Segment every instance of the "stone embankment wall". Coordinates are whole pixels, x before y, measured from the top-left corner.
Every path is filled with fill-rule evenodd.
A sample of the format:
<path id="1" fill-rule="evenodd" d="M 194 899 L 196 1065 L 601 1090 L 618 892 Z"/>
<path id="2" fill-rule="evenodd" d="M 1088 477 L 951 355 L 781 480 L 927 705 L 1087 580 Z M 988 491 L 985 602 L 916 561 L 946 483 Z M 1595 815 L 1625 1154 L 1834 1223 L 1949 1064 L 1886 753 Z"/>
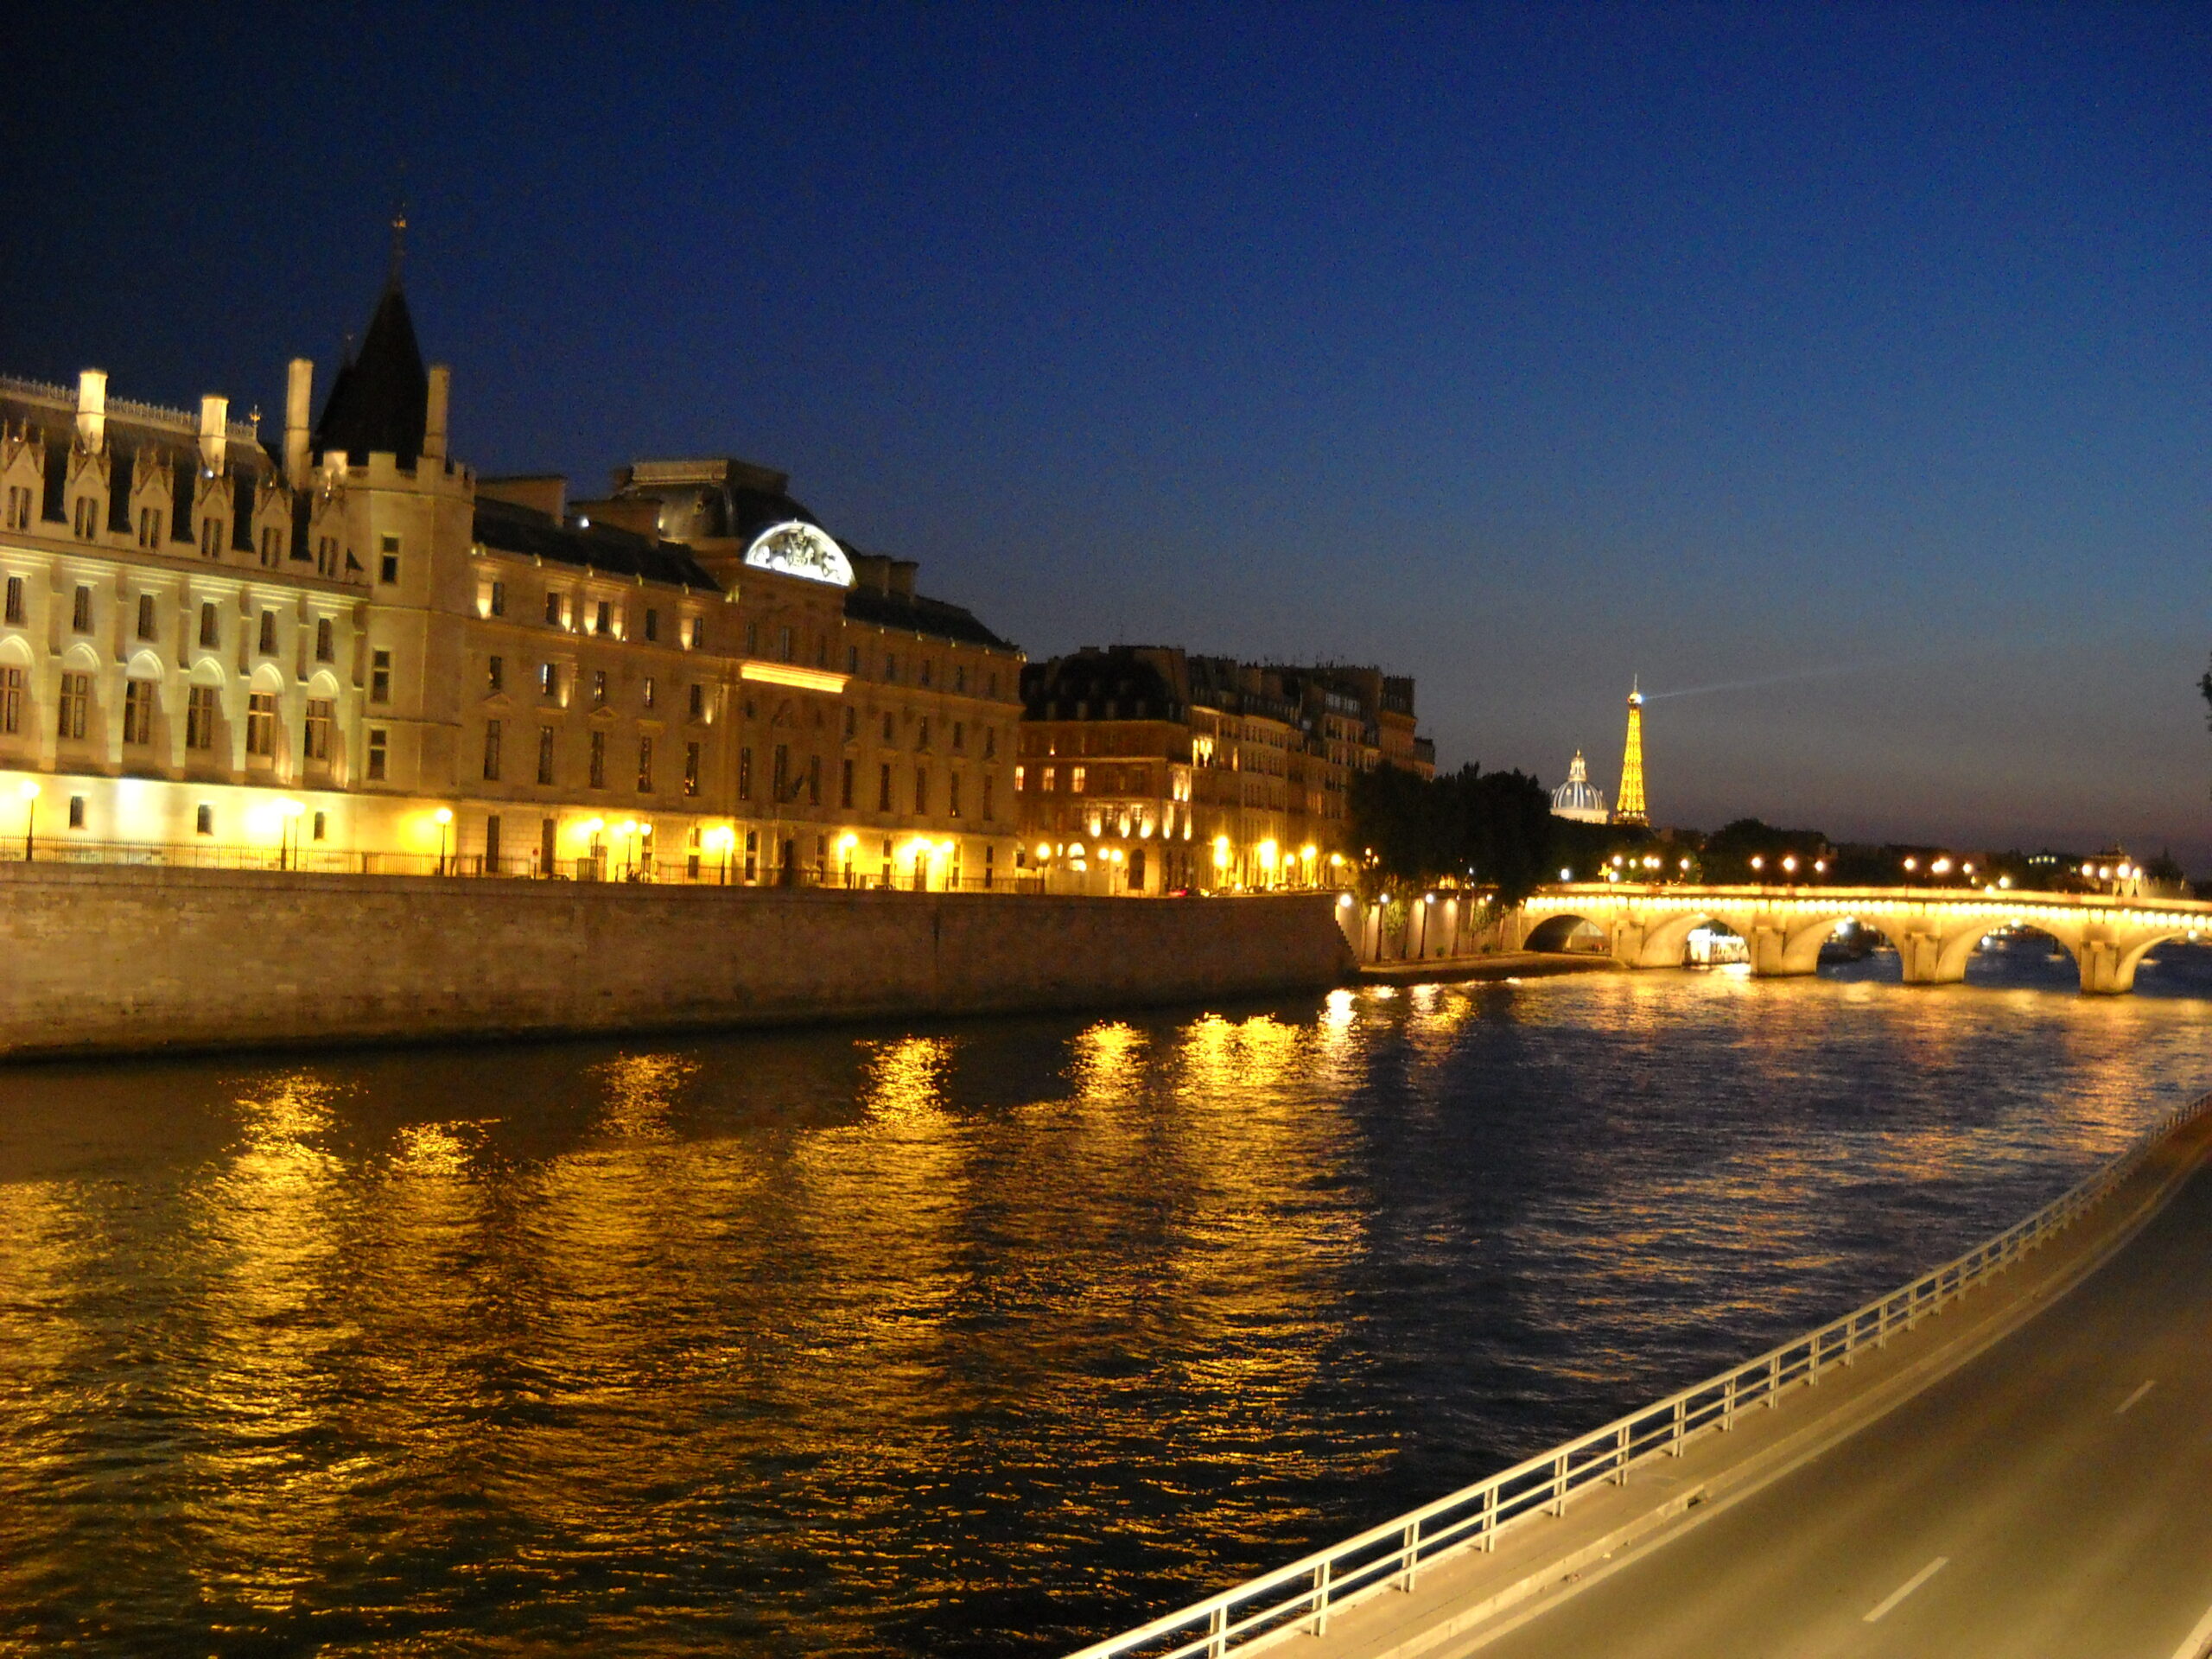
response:
<path id="1" fill-rule="evenodd" d="M 1347 976 L 1352 955 L 1326 894 L 1182 900 L 764 890 L 10 864 L 0 869 L 0 1056 L 681 1029 L 849 1019 L 1156 1005 L 1328 987 Z"/>

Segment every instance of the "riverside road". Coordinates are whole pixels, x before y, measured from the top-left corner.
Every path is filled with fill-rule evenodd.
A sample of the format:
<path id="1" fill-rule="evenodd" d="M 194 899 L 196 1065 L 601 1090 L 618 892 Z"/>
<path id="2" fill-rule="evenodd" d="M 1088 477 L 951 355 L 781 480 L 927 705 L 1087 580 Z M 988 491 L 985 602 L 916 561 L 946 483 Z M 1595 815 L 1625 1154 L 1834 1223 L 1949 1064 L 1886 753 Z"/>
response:
<path id="1" fill-rule="evenodd" d="M 2199 1659 L 2212 1642 L 2212 1173 L 2202 1168 L 2133 1242 L 2063 1300 L 1933 1387 L 1830 1451 L 1657 1548 L 1629 1556 L 1503 1634 L 1476 1643 L 1487 1659 L 1557 1656 L 1952 1655 L 1988 1659 Z"/>

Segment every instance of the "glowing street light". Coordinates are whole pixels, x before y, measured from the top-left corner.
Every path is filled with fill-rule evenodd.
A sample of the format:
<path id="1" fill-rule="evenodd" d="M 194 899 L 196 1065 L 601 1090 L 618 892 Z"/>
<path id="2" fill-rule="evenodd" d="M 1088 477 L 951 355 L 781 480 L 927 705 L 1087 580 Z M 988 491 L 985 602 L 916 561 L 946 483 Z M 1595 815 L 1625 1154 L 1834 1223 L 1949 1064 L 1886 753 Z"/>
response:
<path id="1" fill-rule="evenodd" d="M 440 806 L 433 815 L 439 826 L 440 847 L 438 874 L 442 875 L 448 873 L 448 839 L 454 819 L 454 814 L 450 807 Z"/>
<path id="2" fill-rule="evenodd" d="M 41 786 L 35 779 L 25 779 L 20 784 L 17 790 L 25 804 L 25 860 L 28 864 L 33 858 L 34 830 L 36 800 L 41 792 Z"/>

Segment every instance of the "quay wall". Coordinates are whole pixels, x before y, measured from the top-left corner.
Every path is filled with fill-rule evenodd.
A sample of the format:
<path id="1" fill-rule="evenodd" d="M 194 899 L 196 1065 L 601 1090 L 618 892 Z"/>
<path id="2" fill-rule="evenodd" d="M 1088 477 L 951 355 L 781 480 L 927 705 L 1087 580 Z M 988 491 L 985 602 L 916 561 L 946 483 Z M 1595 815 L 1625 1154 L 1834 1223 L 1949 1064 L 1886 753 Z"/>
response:
<path id="1" fill-rule="evenodd" d="M 1352 955 L 1326 894 L 1161 899 L 769 889 L 15 864 L 0 866 L 0 1056 L 654 1031 L 840 1020 L 1153 1005 L 1325 988 L 1348 977 Z"/>

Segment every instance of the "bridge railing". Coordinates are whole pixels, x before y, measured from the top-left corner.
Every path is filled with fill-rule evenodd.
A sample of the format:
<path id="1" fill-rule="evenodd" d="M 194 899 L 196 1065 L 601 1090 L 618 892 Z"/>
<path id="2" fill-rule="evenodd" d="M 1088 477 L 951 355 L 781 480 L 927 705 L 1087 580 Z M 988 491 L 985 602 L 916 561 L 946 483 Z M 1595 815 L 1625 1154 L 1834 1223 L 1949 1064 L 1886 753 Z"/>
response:
<path id="1" fill-rule="evenodd" d="M 1563 1515 L 1574 1493 L 1597 1484 L 1624 1484 L 1629 1470 L 1651 1458 L 1681 1455 L 1691 1440 L 1726 1431 L 1745 1410 L 1772 1408 L 1792 1389 L 1816 1384 L 1825 1372 L 1940 1312 L 2071 1224 L 2133 1174 L 2171 1132 L 2212 1109 L 2209 1094 L 2170 1115 L 2129 1151 L 2018 1224 L 1910 1283 L 1736 1367 L 1314 1554 L 1071 1655 L 1069 1659 L 1210 1659 L 1300 1631 L 1325 1634 L 1332 1614 L 1387 1590 L 1411 1591 L 1422 1570 L 1467 1550 L 1492 1550 L 1505 1530 L 1539 1516 Z"/>

